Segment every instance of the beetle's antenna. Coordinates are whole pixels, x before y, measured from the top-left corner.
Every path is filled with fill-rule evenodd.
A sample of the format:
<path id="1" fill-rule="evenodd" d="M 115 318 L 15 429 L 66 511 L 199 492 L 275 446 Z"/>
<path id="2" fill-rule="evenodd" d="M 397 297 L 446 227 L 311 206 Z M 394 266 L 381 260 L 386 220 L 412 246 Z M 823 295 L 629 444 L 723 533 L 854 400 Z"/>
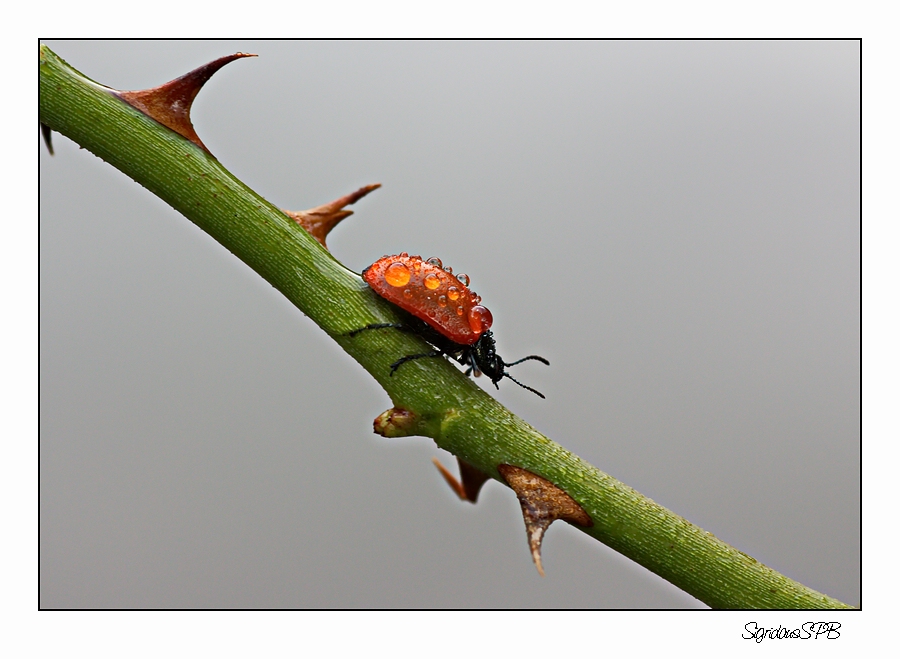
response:
<path id="1" fill-rule="evenodd" d="M 535 360 L 545 364 L 549 366 L 549 361 L 541 356 L 531 355 L 509 363 L 504 362 L 504 366 L 510 366 L 518 364 L 525 361 L 531 360 Z"/>
<path id="2" fill-rule="evenodd" d="M 532 360 L 540 361 L 542 363 L 549 366 L 549 361 L 541 356 L 535 355 L 530 355 L 510 363 L 504 362 L 501 358 L 504 367 L 507 367 L 518 364 L 525 361 Z M 514 378 L 504 369 L 502 376 L 511 380 L 521 387 L 534 393 L 543 399 L 545 399 L 544 395 L 538 391 L 528 386 L 523 384 Z M 494 384 L 497 386 L 495 381 Z"/>
<path id="3" fill-rule="evenodd" d="M 511 376 L 505 371 L 504 371 L 502 375 L 507 378 L 511 380 L 517 384 L 521 387 L 532 392 L 537 395 L 543 399 L 547 398 L 542 394 L 542 393 L 528 386 L 523 384 Z M 541 357 L 537 359 L 542 359 Z M 496 387 L 496 381 L 495 383 Z"/>

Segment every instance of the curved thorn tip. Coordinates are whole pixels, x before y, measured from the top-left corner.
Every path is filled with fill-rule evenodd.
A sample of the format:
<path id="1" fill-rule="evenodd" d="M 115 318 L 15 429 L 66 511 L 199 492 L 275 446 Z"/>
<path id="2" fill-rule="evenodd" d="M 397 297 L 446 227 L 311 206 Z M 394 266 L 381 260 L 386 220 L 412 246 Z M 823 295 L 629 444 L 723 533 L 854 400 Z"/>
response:
<path id="1" fill-rule="evenodd" d="M 48 150 L 50 155 L 53 156 L 54 154 L 54 150 L 52 144 L 52 130 L 46 124 L 40 123 L 40 128 L 43 139 Z"/>
<path id="2" fill-rule="evenodd" d="M 594 524 L 587 512 L 565 492 L 550 481 L 523 468 L 501 463 L 497 468 L 503 478 L 515 492 L 520 502 L 532 557 L 540 575 L 544 576 L 541 558 L 541 545 L 545 531 L 557 518 L 582 526 L 590 527 Z"/>
<path id="3" fill-rule="evenodd" d="M 139 91 L 113 91 L 115 95 L 141 112 L 184 137 L 212 155 L 199 138 L 190 120 L 190 109 L 197 94 L 204 84 L 223 66 L 237 59 L 257 56 L 252 54 L 238 52 L 212 61 L 178 78 L 157 87 Z"/>
<path id="4" fill-rule="evenodd" d="M 362 187 L 355 191 L 333 201 L 305 211 L 291 211 L 282 209 L 283 212 L 296 222 L 315 238 L 321 245 L 327 249 L 326 238 L 328 234 L 339 222 L 353 214 L 353 211 L 344 209 L 346 206 L 354 204 L 374 190 L 381 187 L 380 182 Z"/>

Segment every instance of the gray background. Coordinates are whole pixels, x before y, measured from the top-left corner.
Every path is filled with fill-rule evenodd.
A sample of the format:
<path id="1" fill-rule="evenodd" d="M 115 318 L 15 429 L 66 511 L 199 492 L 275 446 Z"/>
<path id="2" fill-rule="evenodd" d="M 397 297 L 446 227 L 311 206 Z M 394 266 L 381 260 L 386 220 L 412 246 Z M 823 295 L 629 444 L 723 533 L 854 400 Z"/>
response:
<path id="1" fill-rule="evenodd" d="M 500 353 L 510 360 L 536 351 L 552 363 L 516 366 L 515 376 L 547 394 L 546 402 L 506 381 L 497 398 L 548 436 L 622 481 L 788 576 L 854 605 L 860 599 L 860 322 L 859 45 L 855 42 L 47 42 L 59 55 L 93 79 L 123 90 L 153 87 L 211 59 L 240 50 L 261 56 L 229 64 L 211 80 L 195 102 L 193 121 L 203 141 L 227 168 L 277 206 L 299 210 L 321 204 L 369 182 L 384 183 L 328 238 L 333 254 L 357 272 L 386 252 L 433 254 L 466 274 L 493 312 Z M 513 492 L 491 481 L 476 506 L 457 501 L 429 461 L 435 455 L 455 470 L 455 461 L 426 438 L 387 440 L 371 434 L 371 421 L 390 401 L 362 369 L 274 289 L 184 218 L 116 170 L 55 133 L 56 157 L 41 153 L 40 314 L 40 594 L 43 607 L 696 607 L 700 602 L 562 522 L 551 527 L 544 545 L 545 579 L 537 577 Z"/>

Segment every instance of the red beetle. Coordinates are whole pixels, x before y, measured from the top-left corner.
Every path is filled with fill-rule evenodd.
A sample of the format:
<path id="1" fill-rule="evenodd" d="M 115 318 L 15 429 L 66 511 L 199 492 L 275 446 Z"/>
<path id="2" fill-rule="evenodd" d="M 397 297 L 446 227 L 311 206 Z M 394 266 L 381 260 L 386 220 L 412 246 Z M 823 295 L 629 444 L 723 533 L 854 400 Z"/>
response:
<path id="1" fill-rule="evenodd" d="M 493 320 L 490 311 L 480 304 L 481 298 L 468 288 L 469 280 L 465 274 L 454 275 L 451 267 L 444 268 L 439 258 L 424 260 L 419 256 L 410 256 L 404 252 L 399 255 L 383 257 L 363 271 L 362 277 L 377 294 L 410 314 L 408 322 L 371 324 L 350 333 L 351 337 L 365 330 L 393 328 L 414 332 L 436 348 L 432 352 L 405 356 L 391 365 L 391 376 L 403 363 L 420 358 L 450 356 L 468 368 L 465 375 L 485 373 L 498 389 L 498 381 L 505 377 L 543 398 L 543 394 L 519 382 L 507 373 L 505 368 L 531 359 L 550 365 L 545 358 L 533 354 L 508 364 L 496 353 L 494 340 L 490 330 Z"/>

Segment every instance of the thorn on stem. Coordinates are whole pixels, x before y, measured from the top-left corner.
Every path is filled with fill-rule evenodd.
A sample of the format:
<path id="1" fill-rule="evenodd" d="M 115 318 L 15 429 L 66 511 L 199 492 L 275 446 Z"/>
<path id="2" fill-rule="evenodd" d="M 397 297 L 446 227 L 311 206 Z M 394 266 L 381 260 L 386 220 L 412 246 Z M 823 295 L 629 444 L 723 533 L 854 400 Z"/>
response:
<path id="1" fill-rule="evenodd" d="M 49 126 L 48 126 L 40 122 L 40 128 L 43 139 L 48 150 L 51 156 L 54 155 L 54 151 L 51 138 L 52 136 L 52 131 Z"/>
<path id="2" fill-rule="evenodd" d="M 457 458 L 459 466 L 461 482 L 456 479 L 449 470 L 442 465 L 437 458 L 433 458 L 432 461 L 453 491 L 461 498 L 459 499 L 476 503 L 480 490 L 483 485 L 490 477 L 471 465 L 461 459 Z"/>
<path id="3" fill-rule="evenodd" d="M 211 155 L 196 133 L 190 119 L 191 106 L 198 92 L 214 73 L 227 64 L 237 59 L 257 56 L 239 52 L 210 62 L 176 79 L 155 88 L 136 91 L 113 91 L 115 95 L 146 115 L 150 117 L 189 140 Z"/>
<path id="4" fill-rule="evenodd" d="M 592 526 L 593 522 L 590 517 L 579 504 L 560 488 L 548 480 L 519 467 L 503 464 L 498 466 L 498 470 L 505 480 L 516 493 L 521 506 L 530 548 L 534 562 L 540 575 L 544 576 L 541 560 L 541 544 L 545 532 L 552 522 L 559 519 L 586 527 Z"/>
<path id="5" fill-rule="evenodd" d="M 340 221 L 353 214 L 353 210 L 345 210 L 346 206 L 351 205 L 374 190 L 381 187 L 380 183 L 365 186 L 351 193 L 333 201 L 305 211 L 293 211 L 283 210 L 283 212 L 300 225 L 316 239 L 321 245 L 327 249 L 326 236 Z"/>

